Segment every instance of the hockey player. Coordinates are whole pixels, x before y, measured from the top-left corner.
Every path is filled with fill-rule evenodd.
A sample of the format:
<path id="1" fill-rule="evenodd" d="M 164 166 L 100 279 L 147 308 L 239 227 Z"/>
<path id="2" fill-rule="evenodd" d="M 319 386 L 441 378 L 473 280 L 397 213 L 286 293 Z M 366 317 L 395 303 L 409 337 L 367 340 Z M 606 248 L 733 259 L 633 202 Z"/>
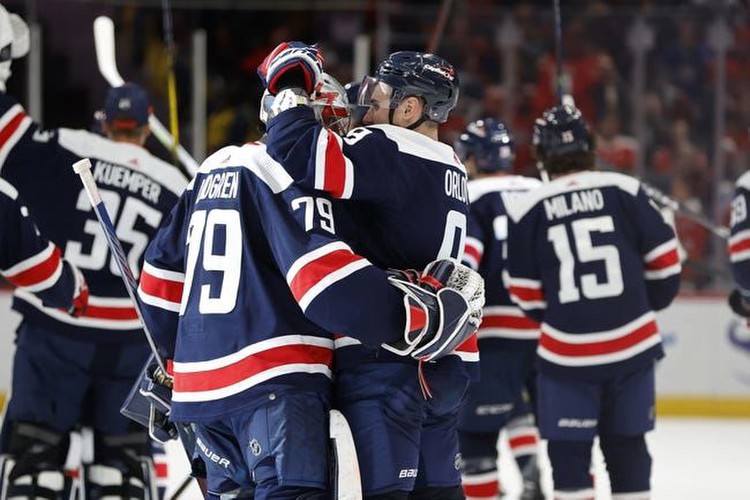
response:
<path id="1" fill-rule="evenodd" d="M 480 379 L 470 385 L 467 401 L 462 410 L 459 426 L 459 438 L 462 463 L 462 481 L 467 500 L 496 499 L 501 494 L 497 466 L 497 447 L 500 430 L 506 429 L 510 449 L 523 476 L 523 500 L 536 500 L 542 498 L 537 461 L 538 437 L 533 410 L 533 399 L 536 395 L 533 366 L 540 325 L 529 318 L 512 302 L 501 280 L 505 262 L 508 221 L 506 205 L 541 185 L 537 179 L 509 174 L 515 158 L 514 140 L 506 125 L 491 118 L 471 122 L 454 145 L 458 155 L 465 165 L 472 179 L 468 184 L 470 204 L 464 262 L 469 266 L 478 270 L 485 280 L 487 302 L 482 324 L 478 332 L 478 342 L 480 353 Z"/>
<path id="2" fill-rule="evenodd" d="M 362 82 L 359 104 L 369 108 L 362 121 L 367 127 L 356 128 L 343 138 L 317 125 L 307 97 L 320 77 L 322 59 L 317 49 L 295 41 L 275 48 L 258 70 L 269 92 L 277 95 L 274 105 L 275 116 L 270 119 L 268 150 L 302 186 L 329 192 L 336 206 L 355 222 L 348 232 L 342 228 L 341 236 L 376 265 L 394 268 L 421 268 L 435 258 L 459 258 L 463 250 L 466 228 L 466 173 L 451 147 L 437 141 L 438 124 L 445 122 L 458 97 L 458 80 L 452 65 L 436 55 L 406 51 L 392 54 L 378 66 L 376 74 Z M 458 468 L 457 413 L 468 383 L 467 369 L 461 358 L 478 361 L 475 342 L 436 363 L 422 364 L 395 356 L 386 349 L 374 349 L 346 336 L 336 340 L 336 402 L 352 427 L 362 475 L 365 499 L 404 499 L 410 497 L 440 500 L 462 497 Z M 429 396 L 431 382 L 435 390 L 428 404 L 422 392 Z"/>
<path id="3" fill-rule="evenodd" d="M 750 173 L 745 173 L 737 179 L 735 186 L 734 197 L 731 204 L 730 233 L 728 244 L 728 249 L 730 264 L 736 287 L 729 297 L 729 304 L 734 312 L 744 317 L 750 317 L 750 250 L 750 220 L 748 216 L 748 202 L 750 198 Z"/>
<path id="4" fill-rule="evenodd" d="M 170 362 L 174 378 L 170 420 L 197 423 L 198 453 L 206 464 L 208 493 L 213 497 L 229 495 L 245 498 L 255 482 L 254 499 L 328 499 L 328 414 L 334 341 L 331 332 L 347 333 L 374 347 L 386 342 L 404 355 L 427 360 L 447 354 L 478 324 L 469 322 L 469 302 L 446 283 L 466 280 L 464 292 L 471 296 L 482 291 L 479 275 L 448 260 L 432 264 L 421 277 L 417 272 L 394 272 L 390 278 L 336 237 L 341 227 L 351 223 L 340 216 L 324 193 L 308 193 L 295 187 L 289 174 L 267 154 L 262 143 L 221 149 L 204 162 L 168 220 L 148 249 L 139 290 L 147 323 Z"/>
<path id="5" fill-rule="evenodd" d="M 84 474 L 91 494 L 136 495 L 150 478 L 130 476 L 140 469 L 151 445 L 146 433 L 118 413 L 120 405 L 150 352 L 132 306 L 85 193 L 70 166 L 83 157 L 92 158 L 96 178 L 132 268 L 138 269 L 147 243 L 187 183 L 178 169 L 150 155 L 142 146 L 150 110 L 147 95 L 139 86 L 129 84 L 109 91 L 105 105 L 105 124 L 110 139 L 81 130 L 43 130 L 10 95 L 0 94 L 0 176 L 12 183 L 28 203 L 43 234 L 62 249 L 66 259 L 82 270 L 90 288 L 89 307 L 76 319 L 57 309 L 44 306 L 43 301 L 23 290 L 16 291 L 13 306 L 24 317 L 17 336 L 11 397 L 4 422 L 2 451 L 24 467 L 9 470 L 12 484 L 3 483 L 9 495 L 55 497 L 63 488 L 62 469 L 68 447 L 68 434 L 80 424 L 94 428 L 94 462 Z M 10 73 L 10 60 L 0 63 L 3 84 Z M 0 37 L 8 34 L 2 28 L 7 11 L 0 11 Z M 10 41 L 12 56 L 16 42 Z M 97 492 L 104 482 L 109 486 Z"/>
<path id="6" fill-rule="evenodd" d="M 651 459 L 643 436 L 654 427 L 654 363 L 664 355 L 654 312 L 668 306 L 678 292 L 680 267 L 675 235 L 636 179 L 617 173 L 592 171 L 595 162 L 593 138 L 578 109 L 563 105 L 545 111 L 535 124 L 533 134 L 534 154 L 551 181 L 509 207 L 510 221 L 508 239 L 507 282 L 511 298 L 533 319 L 541 323 L 538 357 L 538 414 L 541 437 L 548 439 L 548 452 L 553 470 L 555 497 L 580 500 L 595 498 L 589 471 L 593 439 L 598 435 L 611 483 L 614 500 L 650 499 Z"/>
<path id="7" fill-rule="evenodd" d="M 64 309 L 73 316 L 79 316 L 84 313 L 88 303 L 88 287 L 82 274 L 78 269 L 62 258 L 59 248 L 44 238 L 39 232 L 29 213 L 28 209 L 19 198 L 17 190 L 9 183 L 0 178 L 0 275 L 11 284 L 37 296 L 45 305 Z"/>

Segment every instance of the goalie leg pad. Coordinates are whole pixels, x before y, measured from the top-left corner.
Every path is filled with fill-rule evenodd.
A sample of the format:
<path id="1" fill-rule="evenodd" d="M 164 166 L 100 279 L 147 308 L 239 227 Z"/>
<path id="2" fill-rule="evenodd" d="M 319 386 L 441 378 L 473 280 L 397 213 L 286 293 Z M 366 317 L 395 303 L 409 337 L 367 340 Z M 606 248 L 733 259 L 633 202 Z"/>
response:
<path id="1" fill-rule="evenodd" d="M 0 457 L 0 496 L 1 500 L 22 499 L 46 499 L 55 500 L 61 497 L 68 486 L 69 480 L 65 477 L 63 470 L 69 443 L 68 436 L 27 422 L 14 422 L 12 428 L 9 443 L 9 453 Z"/>
<path id="2" fill-rule="evenodd" d="M 118 436 L 104 436 L 97 434 L 94 439 L 94 463 L 85 464 L 85 471 L 86 489 L 89 500 L 108 498 L 117 498 L 147 500 L 157 500 L 156 476 L 154 463 L 150 455 L 150 442 L 145 432 L 136 432 Z"/>

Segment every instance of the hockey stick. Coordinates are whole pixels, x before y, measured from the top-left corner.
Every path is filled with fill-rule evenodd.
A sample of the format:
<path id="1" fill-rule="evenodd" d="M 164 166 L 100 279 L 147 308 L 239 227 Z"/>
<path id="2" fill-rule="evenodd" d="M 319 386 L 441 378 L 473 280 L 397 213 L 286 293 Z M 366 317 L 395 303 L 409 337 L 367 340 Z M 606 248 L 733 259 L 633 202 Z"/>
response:
<path id="1" fill-rule="evenodd" d="M 704 215 L 696 212 L 688 207 L 684 204 L 672 198 L 655 187 L 641 180 L 641 185 L 648 196 L 657 204 L 691 220 L 697 223 L 719 237 L 726 240 L 730 237 L 730 232 L 729 228 L 717 224 Z"/>
<path id="2" fill-rule="evenodd" d="M 112 19 L 105 16 L 100 16 L 95 19 L 93 27 L 97 62 L 100 73 L 112 87 L 122 86 L 125 82 L 118 70 L 116 60 L 114 26 Z M 167 148 L 171 151 L 176 141 L 170 133 L 153 113 L 149 117 L 149 126 L 155 137 Z M 194 176 L 198 169 L 198 164 L 186 150 L 181 145 L 177 144 L 176 149 L 177 158 L 191 176 Z"/>
<path id="3" fill-rule="evenodd" d="M 179 125 L 177 105 L 177 100 L 176 85 L 174 69 L 174 42 L 171 11 L 169 0 L 162 0 L 162 11 L 164 39 L 167 61 L 168 76 L 167 87 L 169 107 L 169 111 L 170 129 L 173 140 L 170 149 L 173 156 L 177 156 L 176 150 L 179 143 Z"/>
<path id="4" fill-rule="evenodd" d="M 443 35 L 452 3 L 452 0 L 443 0 L 439 13 L 438 19 L 434 27 L 428 44 L 426 48 L 426 53 L 434 53 L 438 48 Z"/>
<path id="5" fill-rule="evenodd" d="M 352 432 L 346 419 L 339 410 L 332 409 L 329 413 L 329 432 L 333 457 L 332 458 L 332 496 L 333 500 L 362 500 L 361 477 Z"/>
<path id="6" fill-rule="evenodd" d="M 91 162 L 87 157 L 74 163 L 72 168 L 78 174 L 102 229 L 105 235 L 107 243 L 112 253 L 123 282 L 139 319 L 147 341 L 157 363 L 164 373 L 167 373 L 166 365 L 157 348 L 153 337 L 144 321 L 137 297 L 137 284 L 124 252 L 122 245 L 116 235 L 116 231 L 99 191 L 91 171 Z M 174 423 L 189 461 L 191 460 L 193 451 L 196 445 L 196 439 L 192 427 L 187 424 Z M 205 498 L 205 486 L 198 480 L 200 486 Z"/>

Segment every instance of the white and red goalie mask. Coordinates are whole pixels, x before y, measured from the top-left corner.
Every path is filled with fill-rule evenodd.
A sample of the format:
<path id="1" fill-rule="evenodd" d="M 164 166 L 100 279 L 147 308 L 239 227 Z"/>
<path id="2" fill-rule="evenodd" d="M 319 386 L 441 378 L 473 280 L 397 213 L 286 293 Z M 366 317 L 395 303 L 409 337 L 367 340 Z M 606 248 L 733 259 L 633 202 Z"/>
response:
<path id="1" fill-rule="evenodd" d="M 323 73 L 322 78 L 312 96 L 311 104 L 315 112 L 318 122 L 323 126 L 331 130 L 340 135 L 346 135 L 350 127 L 350 115 L 351 111 L 346 91 L 341 83 L 327 73 Z"/>

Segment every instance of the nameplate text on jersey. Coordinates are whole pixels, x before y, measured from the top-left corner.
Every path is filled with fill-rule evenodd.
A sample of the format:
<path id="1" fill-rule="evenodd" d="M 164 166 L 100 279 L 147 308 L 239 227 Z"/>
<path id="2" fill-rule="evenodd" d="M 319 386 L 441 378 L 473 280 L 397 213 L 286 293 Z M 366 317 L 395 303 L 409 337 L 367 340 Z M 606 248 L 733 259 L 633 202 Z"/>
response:
<path id="1" fill-rule="evenodd" d="M 603 194 L 599 189 L 591 189 L 593 190 L 576 191 L 557 196 L 544 200 L 544 206 L 546 214 L 548 220 L 558 219 L 579 213 L 597 211 L 603 209 L 604 205 Z"/>
<path id="2" fill-rule="evenodd" d="M 153 181 L 147 176 L 139 172 L 130 169 L 125 166 L 97 160 L 94 169 L 93 175 L 97 183 L 112 186 L 119 188 L 126 189 L 132 193 L 140 193 L 141 196 L 157 205 L 161 190 L 161 185 Z"/>
<path id="3" fill-rule="evenodd" d="M 197 201 L 204 199 L 231 198 L 236 198 L 238 193 L 239 181 L 238 171 L 225 171 L 208 175 L 201 183 Z"/>

